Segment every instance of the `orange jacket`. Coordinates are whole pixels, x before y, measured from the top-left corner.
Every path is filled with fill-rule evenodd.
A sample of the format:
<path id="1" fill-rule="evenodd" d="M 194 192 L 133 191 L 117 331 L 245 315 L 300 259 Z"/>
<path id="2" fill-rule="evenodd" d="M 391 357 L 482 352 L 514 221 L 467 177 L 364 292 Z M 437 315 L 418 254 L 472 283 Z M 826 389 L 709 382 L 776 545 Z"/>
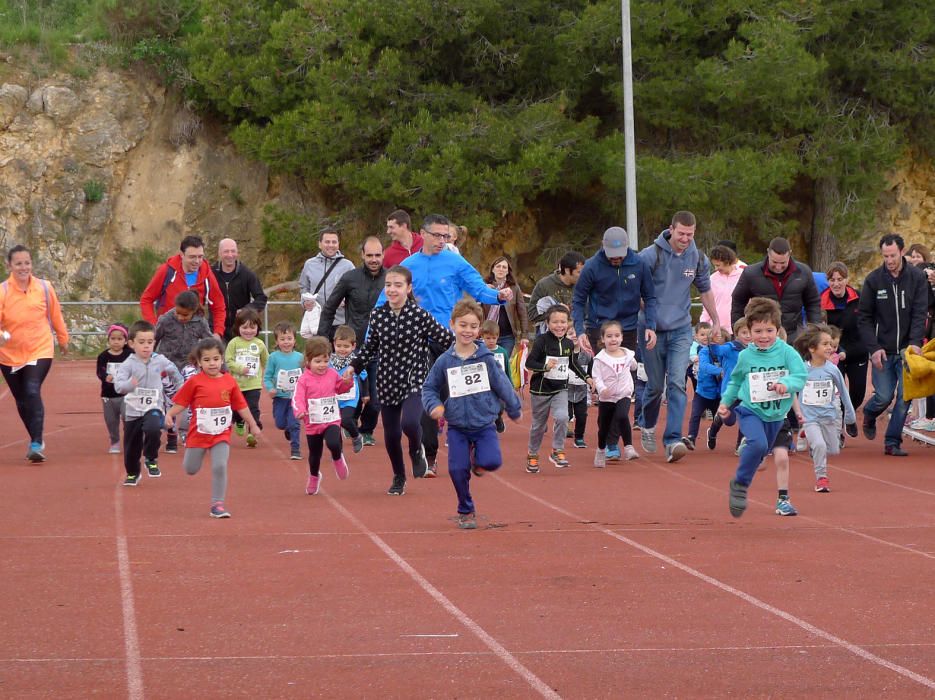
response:
<path id="1" fill-rule="evenodd" d="M 68 344 L 69 337 L 58 299 L 51 284 L 32 275 L 27 289 L 24 293 L 12 276 L 0 285 L 0 329 L 9 332 L 11 337 L 0 349 L 0 364 L 13 367 L 20 366 L 35 360 L 55 357 L 50 323 L 55 330 L 60 348 Z"/>

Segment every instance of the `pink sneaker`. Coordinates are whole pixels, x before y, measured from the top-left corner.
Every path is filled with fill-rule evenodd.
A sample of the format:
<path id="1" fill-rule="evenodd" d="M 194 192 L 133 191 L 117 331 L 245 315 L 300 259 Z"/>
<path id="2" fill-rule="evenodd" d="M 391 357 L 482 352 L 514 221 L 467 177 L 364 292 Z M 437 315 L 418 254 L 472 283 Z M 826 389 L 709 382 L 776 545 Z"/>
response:
<path id="1" fill-rule="evenodd" d="M 310 475 L 307 483 L 306 490 L 306 495 L 314 495 L 318 494 L 320 487 L 321 479 L 321 475 Z"/>
<path id="2" fill-rule="evenodd" d="M 346 480 L 349 475 L 349 468 L 345 458 L 343 455 L 338 459 L 333 462 L 336 475 L 339 480 Z"/>

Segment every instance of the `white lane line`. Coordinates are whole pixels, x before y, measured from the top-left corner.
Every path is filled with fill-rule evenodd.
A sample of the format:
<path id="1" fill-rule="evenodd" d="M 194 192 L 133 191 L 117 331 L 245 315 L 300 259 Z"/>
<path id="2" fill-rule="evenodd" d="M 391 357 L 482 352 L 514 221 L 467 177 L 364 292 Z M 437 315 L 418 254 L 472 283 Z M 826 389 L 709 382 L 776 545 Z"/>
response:
<path id="1" fill-rule="evenodd" d="M 666 555 L 627 537 L 597 524 L 592 524 L 593 528 L 712 586 L 799 627 L 807 632 L 838 646 L 871 663 L 888 669 L 930 689 L 935 690 L 935 680 L 929 678 L 874 654 L 861 647 L 813 625 L 789 613 Z M 516 492 L 566 517 L 579 521 L 584 519 L 571 512 L 524 490 L 516 486 L 497 474 L 493 474 L 494 478 Z"/>
<path id="2" fill-rule="evenodd" d="M 339 512 L 362 532 L 391 560 L 411 578 L 430 596 L 471 632 L 506 665 L 525 680 L 536 691 L 544 698 L 559 700 L 561 696 L 531 671 L 477 623 L 459 608 L 375 533 L 330 495 L 324 494 L 327 499 Z"/>
<path id="3" fill-rule="evenodd" d="M 89 422 L 77 425 L 60 428 L 52 431 L 46 431 L 43 436 L 45 437 L 71 430 L 83 428 L 90 426 L 96 426 L 100 424 L 97 422 Z M 0 446 L 0 450 L 6 449 L 15 446 L 19 444 L 26 445 L 28 444 L 28 438 L 29 437 L 17 440 L 1 445 Z"/>
<path id="4" fill-rule="evenodd" d="M 128 697 L 131 700 L 143 700 L 144 692 L 141 657 L 135 610 L 127 540 L 123 512 L 123 486 L 117 484 L 115 494 L 116 540 L 119 579 L 121 595 Z"/>
<path id="5" fill-rule="evenodd" d="M 896 488 L 902 489 L 923 495 L 931 496 L 935 496 L 935 492 L 928 491 L 872 476 L 836 465 L 829 462 L 828 468 L 836 472 L 840 472 L 872 481 Z M 795 456 L 796 460 L 811 466 L 811 461 L 799 456 Z"/>

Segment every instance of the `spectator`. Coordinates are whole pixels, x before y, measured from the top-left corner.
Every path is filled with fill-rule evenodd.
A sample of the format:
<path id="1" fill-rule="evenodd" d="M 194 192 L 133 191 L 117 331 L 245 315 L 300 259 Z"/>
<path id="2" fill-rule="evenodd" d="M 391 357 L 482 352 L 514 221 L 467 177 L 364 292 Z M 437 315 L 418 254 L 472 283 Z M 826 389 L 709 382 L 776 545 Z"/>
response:
<path id="1" fill-rule="evenodd" d="M 847 381 L 849 398 L 856 410 L 863 403 L 866 393 L 868 353 L 860 332 L 858 321 L 859 295 L 856 289 L 848 284 L 849 270 L 843 262 L 833 262 L 826 273 L 830 287 L 821 294 L 821 307 L 828 323 L 840 329 L 841 333 L 838 368 Z"/>
<path id="2" fill-rule="evenodd" d="M 499 328 L 499 338 L 498 343 L 510 357 L 518 339 L 522 347 L 528 346 L 529 326 L 526 305 L 522 291 L 515 279 L 512 264 L 506 256 L 500 256 L 491 264 L 486 281 L 489 287 L 498 290 L 508 287 L 512 290 L 512 298 L 504 304 L 483 304 L 484 319 L 495 321 Z"/>
<path id="3" fill-rule="evenodd" d="M 539 333 L 545 332 L 545 313 L 553 304 L 563 304 L 571 311 L 573 290 L 586 261 L 583 255 L 575 251 L 569 251 L 560 260 L 556 271 L 538 281 L 532 291 L 530 299 L 527 303 L 527 313 L 530 324 L 535 324 Z"/>
<path id="4" fill-rule="evenodd" d="M 248 306 L 253 307 L 262 317 L 267 301 L 267 297 L 257 276 L 251 269 L 239 261 L 238 244 L 232 239 L 226 238 L 220 241 L 218 248 L 218 260 L 212 268 L 225 300 L 226 308 L 224 338 L 226 342 L 233 337 L 233 326 L 237 311 Z"/>
<path id="5" fill-rule="evenodd" d="M 716 245 L 711 251 L 709 256 L 713 271 L 711 275 L 711 287 L 718 313 L 719 318 L 724 325 L 722 327 L 729 339 L 732 334 L 732 327 L 726 323 L 731 316 L 732 293 L 737 285 L 743 270 L 739 263 L 736 252 L 733 248 L 722 245 Z M 702 310 L 700 321 L 711 323 L 711 317 L 707 310 Z"/>
<path id="6" fill-rule="evenodd" d="M 311 293 L 315 298 L 316 304 L 323 306 L 343 275 L 354 269 L 354 264 L 340 253 L 340 234 L 332 229 L 326 229 L 319 234 L 319 254 L 307 260 L 299 277 L 300 293 Z M 336 310 L 332 326 L 328 330 L 327 338 L 332 338 L 335 327 L 345 324 L 345 311 L 343 306 Z"/>
<path id="7" fill-rule="evenodd" d="M 390 245 L 386 248 L 383 261 L 383 267 L 387 269 L 399 264 L 411 255 L 423 250 L 424 240 L 420 234 L 411 231 L 411 216 L 403 210 L 396 210 L 389 215 L 386 224 L 386 230 L 391 239 Z"/>

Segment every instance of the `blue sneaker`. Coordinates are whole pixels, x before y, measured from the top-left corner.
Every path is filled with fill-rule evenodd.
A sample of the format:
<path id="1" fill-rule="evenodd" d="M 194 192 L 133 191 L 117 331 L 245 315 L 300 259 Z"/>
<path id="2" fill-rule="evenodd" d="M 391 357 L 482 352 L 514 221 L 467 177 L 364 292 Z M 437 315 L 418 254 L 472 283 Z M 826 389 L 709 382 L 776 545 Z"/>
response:
<path id="1" fill-rule="evenodd" d="M 797 511 L 791 503 L 791 501 L 787 498 L 779 498 L 777 502 L 775 510 L 776 514 L 783 516 L 797 516 Z"/>
<path id="2" fill-rule="evenodd" d="M 46 458 L 44 454 L 45 445 L 43 443 L 31 442 L 26 457 L 30 462 L 37 463 L 44 462 Z"/>
<path id="3" fill-rule="evenodd" d="M 618 446 L 607 446 L 605 454 L 606 460 L 615 461 L 620 461 L 621 457 L 621 452 Z"/>

